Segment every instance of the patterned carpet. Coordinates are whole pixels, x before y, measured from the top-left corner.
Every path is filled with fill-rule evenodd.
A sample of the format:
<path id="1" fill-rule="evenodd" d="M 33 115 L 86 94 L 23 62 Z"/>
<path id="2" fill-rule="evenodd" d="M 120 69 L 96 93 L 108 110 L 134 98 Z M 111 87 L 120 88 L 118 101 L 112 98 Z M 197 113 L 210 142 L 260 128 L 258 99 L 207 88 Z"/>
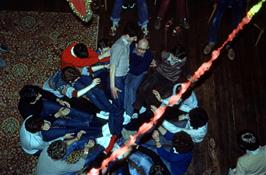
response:
<path id="1" fill-rule="evenodd" d="M 8 53 L 0 54 L 0 57 L 4 59 L 8 66 L 0 71 L 0 127 L 0 175 L 27 175 L 34 174 L 36 162 L 36 158 L 26 155 L 22 150 L 20 146 L 18 134 L 20 125 L 22 121 L 17 109 L 18 95 L 18 90 L 26 84 L 34 84 L 41 85 L 54 70 L 58 68 L 59 56 L 63 49 L 73 41 L 80 41 L 95 49 L 97 40 L 98 26 L 98 18 L 94 17 L 91 24 L 84 24 L 71 13 L 54 13 L 46 12 L 42 13 L 32 12 L 14 12 L 0 11 L 0 42 L 6 43 L 10 50 Z"/>

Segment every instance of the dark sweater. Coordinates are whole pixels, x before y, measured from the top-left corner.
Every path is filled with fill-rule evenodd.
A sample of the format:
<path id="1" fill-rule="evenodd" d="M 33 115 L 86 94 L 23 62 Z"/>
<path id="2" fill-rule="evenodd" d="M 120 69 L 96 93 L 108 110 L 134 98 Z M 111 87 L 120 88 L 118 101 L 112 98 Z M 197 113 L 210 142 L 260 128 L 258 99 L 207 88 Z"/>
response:
<path id="1" fill-rule="evenodd" d="M 134 75 L 139 75 L 148 70 L 150 64 L 152 60 L 152 55 L 150 49 L 148 49 L 145 53 L 143 57 L 142 56 L 138 56 L 135 52 L 135 44 L 132 44 L 130 47 L 130 58 L 129 69 L 129 73 L 133 74 Z"/>

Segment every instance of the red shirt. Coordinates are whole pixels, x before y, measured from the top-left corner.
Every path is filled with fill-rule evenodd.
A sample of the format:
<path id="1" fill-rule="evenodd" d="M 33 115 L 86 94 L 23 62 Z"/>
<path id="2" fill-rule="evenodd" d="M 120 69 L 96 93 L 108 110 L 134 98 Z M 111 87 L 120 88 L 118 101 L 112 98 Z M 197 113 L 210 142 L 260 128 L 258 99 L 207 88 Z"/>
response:
<path id="1" fill-rule="evenodd" d="M 78 43 L 73 43 L 64 50 L 62 54 L 60 59 L 61 69 L 62 69 L 68 66 L 77 67 L 81 67 L 90 66 L 100 62 L 108 62 L 110 61 L 110 57 L 104 58 L 100 60 L 98 58 L 99 55 L 92 49 L 89 49 L 88 47 L 88 58 L 80 58 L 76 57 L 71 54 L 71 49 Z"/>

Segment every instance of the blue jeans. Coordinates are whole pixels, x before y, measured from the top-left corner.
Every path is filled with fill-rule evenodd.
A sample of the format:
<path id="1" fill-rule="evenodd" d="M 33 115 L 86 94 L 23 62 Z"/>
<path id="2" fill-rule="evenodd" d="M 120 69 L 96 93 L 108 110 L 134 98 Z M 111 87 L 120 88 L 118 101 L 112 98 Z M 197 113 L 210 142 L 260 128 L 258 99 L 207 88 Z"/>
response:
<path id="1" fill-rule="evenodd" d="M 43 106 L 42 111 L 40 115 L 42 117 L 45 119 L 46 119 L 50 116 L 55 114 L 59 109 L 63 107 L 63 106 L 55 102 L 50 101 L 43 99 L 42 104 L 43 102 Z M 78 110 L 73 108 L 70 108 L 70 114 L 69 112 L 68 117 L 72 119 L 84 121 L 85 120 L 90 120 L 92 119 L 92 115 Z"/>
<path id="2" fill-rule="evenodd" d="M 211 42 L 216 43 L 218 38 L 218 33 L 220 26 L 221 22 L 224 12 L 229 6 L 232 7 L 232 27 L 235 28 L 242 18 L 244 14 L 246 5 L 244 1 L 245 0 L 218 0 L 217 4 L 217 8 L 213 17 L 212 21 L 210 25 L 208 37 L 208 41 Z"/>
<path id="3" fill-rule="evenodd" d="M 124 108 L 126 112 L 129 116 L 132 116 L 134 112 L 133 103 L 135 102 L 136 98 L 136 93 L 138 88 L 144 77 L 145 73 L 143 73 L 139 75 L 134 75 L 130 73 L 128 73 L 125 80 L 125 89 L 124 104 Z"/>
<path id="4" fill-rule="evenodd" d="M 148 22 L 148 9 L 147 5 L 146 0 L 137 0 L 138 16 L 138 22 L 139 26 L 143 27 L 147 26 Z M 115 0 L 113 7 L 111 18 L 111 19 L 114 24 L 118 24 L 120 20 L 120 16 L 122 7 L 124 1 L 122 0 Z"/>
<path id="5" fill-rule="evenodd" d="M 121 76 L 123 77 L 115 77 L 115 87 L 121 90 L 121 92 L 118 92 L 118 97 L 117 99 L 113 99 L 113 104 L 114 104 L 120 109 L 124 109 L 124 104 L 125 88 L 125 82 L 126 76 Z"/>

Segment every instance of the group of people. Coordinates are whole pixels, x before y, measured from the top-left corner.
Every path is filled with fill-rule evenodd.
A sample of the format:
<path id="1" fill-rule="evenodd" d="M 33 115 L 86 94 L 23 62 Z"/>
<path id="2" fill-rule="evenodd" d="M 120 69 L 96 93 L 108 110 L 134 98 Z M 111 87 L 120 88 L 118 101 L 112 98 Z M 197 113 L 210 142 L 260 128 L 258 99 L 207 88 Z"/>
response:
<path id="1" fill-rule="evenodd" d="M 100 165 L 103 159 L 107 157 L 115 150 L 123 146 L 128 140 L 132 134 L 136 133 L 142 124 L 150 121 L 160 106 L 167 106 L 168 108 L 161 118 L 148 132 L 139 137 L 127 154 L 121 155 L 106 168 L 102 173 L 127 174 L 165 174 L 180 175 L 186 172 L 192 159 L 193 146 L 203 141 L 208 129 L 208 114 L 198 103 L 196 95 L 191 87 L 176 104 L 169 103 L 170 97 L 180 92 L 182 82 L 188 81 L 189 73 L 187 69 L 187 54 L 183 47 L 177 46 L 169 50 L 162 51 L 160 59 L 155 60 L 149 47 L 149 42 L 145 37 L 140 39 L 139 28 L 145 31 L 145 19 L 140 26 L 134 23 L 127 23 L 120 38 L 112 44 L 106 39 L 99 40 L 97 51 L 89 48 L 83 43 L 73 43 L 66 48 L 61 55 L 59 68 L 47 80 L 42 87 L 34 85 L 25 85 L 19 92 L 20 97 L 18 108 L 24 120 L 20 129 L 20 142 L 25 153 L 39 157 L 36 171 L 38 175 L 76 174 L 82 171 L 86 172 L 92 168 Z M 245 159 L 260 160 L 265 159 L 266 146 L 260 147 L 257 138 L 254 133 L 248 131 L 241 135 L 242 147 L 248 150 L 248 158 L 241 158 L 235 169 L 229 172 L 239 174 L 246 172 L 245 168 L 249 166 Z M 264 165 L 252 166 L 257 171 L 266 172 Z M 120 8 L 122 2 L 116 0 L 113 8 Z M 116 26 L 116 14 L 112 13 L 112 18 Z M 142 6 L 145 1 L 139 0 L 136 5 Z"/>

